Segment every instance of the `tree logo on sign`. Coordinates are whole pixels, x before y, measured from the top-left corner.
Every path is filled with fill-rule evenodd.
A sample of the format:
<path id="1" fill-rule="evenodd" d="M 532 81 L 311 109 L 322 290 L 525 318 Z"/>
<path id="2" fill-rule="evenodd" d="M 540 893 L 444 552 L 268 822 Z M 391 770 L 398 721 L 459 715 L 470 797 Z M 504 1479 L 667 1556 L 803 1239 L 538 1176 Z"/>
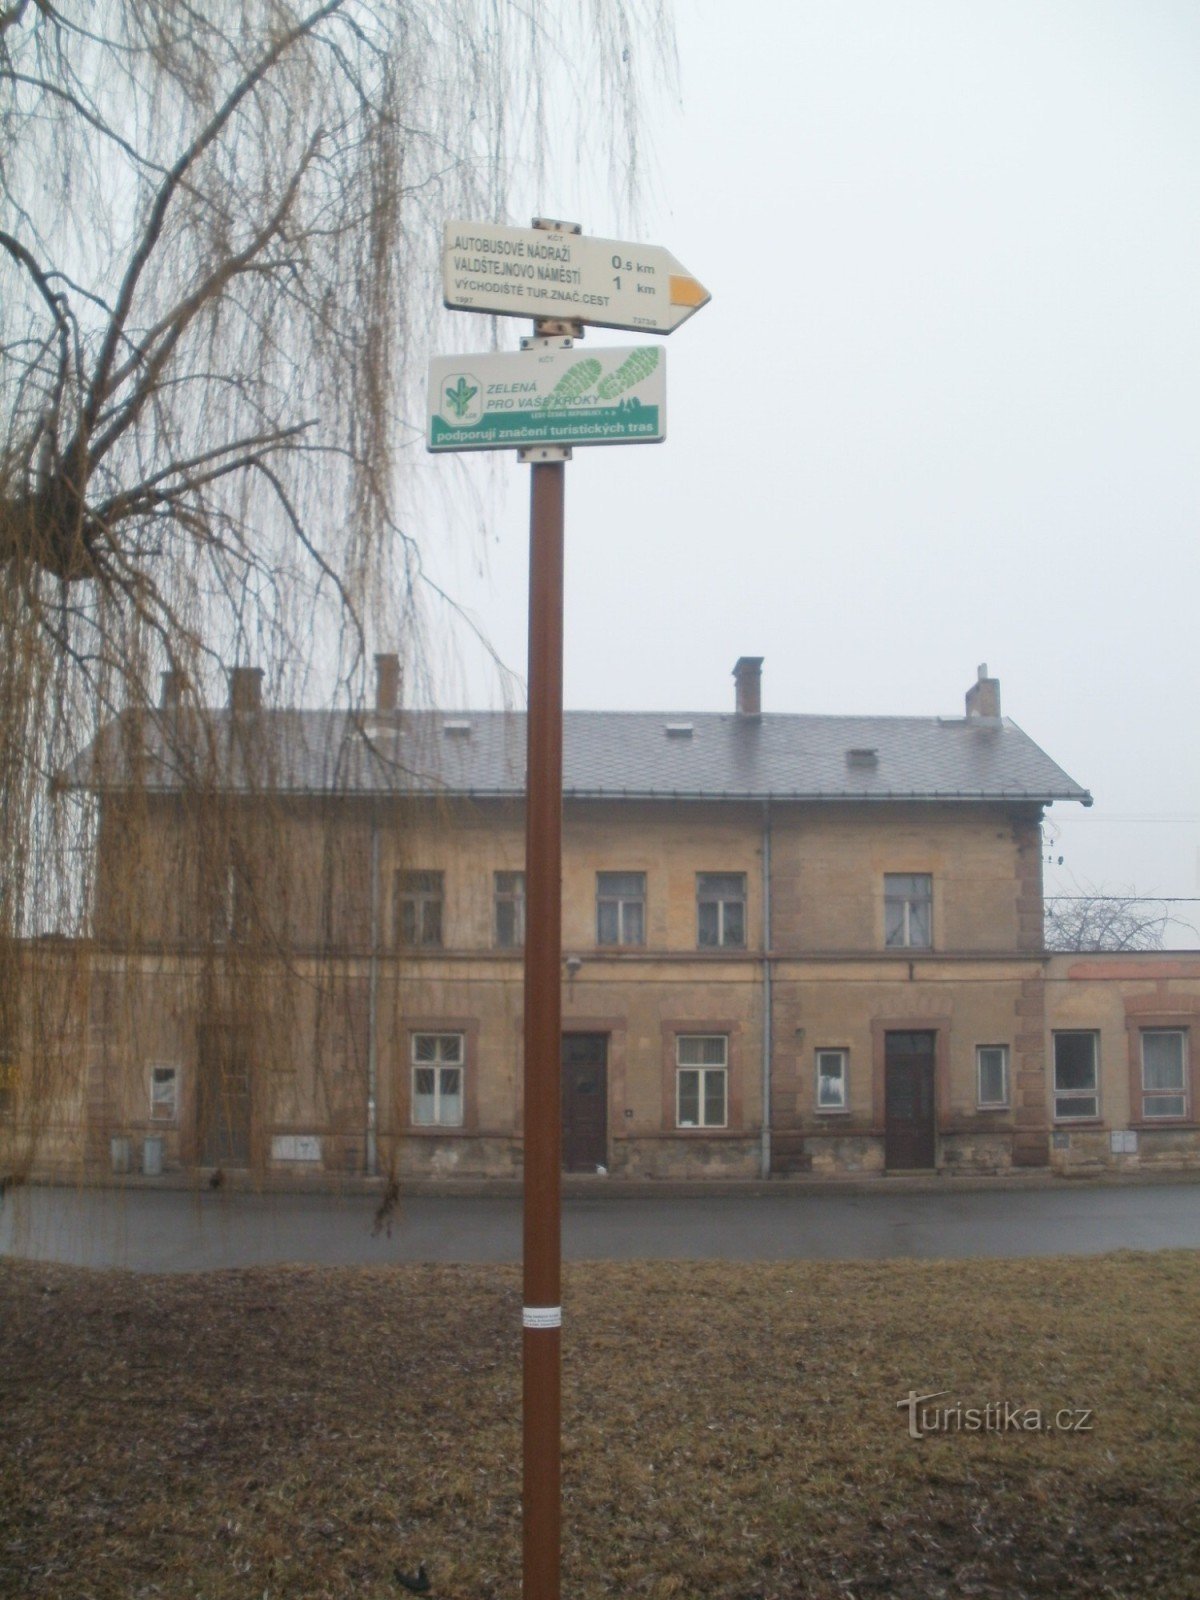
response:
<path id="1" fill-rule="evenodd" d="M 479 422 L 482 413 L 481 384 L 472 374 L 452 374 L 442 387 L 446 405 L 446 420 L 456 426 Z"/>

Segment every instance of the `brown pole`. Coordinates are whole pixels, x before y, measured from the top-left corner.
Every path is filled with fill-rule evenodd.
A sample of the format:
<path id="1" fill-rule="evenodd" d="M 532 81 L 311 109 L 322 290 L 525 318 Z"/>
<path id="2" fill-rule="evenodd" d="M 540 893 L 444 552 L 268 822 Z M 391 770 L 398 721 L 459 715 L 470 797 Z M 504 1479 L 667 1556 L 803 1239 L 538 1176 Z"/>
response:
<path id="1" fill-rule="evenodd" d="M 562 727 L 564 464 L 561 460 L 532 465 L 530 550 L 524 1026 L 523 1445 L 523 1600 L 559 1600 L 561 1531 L 561 942 Z"/>

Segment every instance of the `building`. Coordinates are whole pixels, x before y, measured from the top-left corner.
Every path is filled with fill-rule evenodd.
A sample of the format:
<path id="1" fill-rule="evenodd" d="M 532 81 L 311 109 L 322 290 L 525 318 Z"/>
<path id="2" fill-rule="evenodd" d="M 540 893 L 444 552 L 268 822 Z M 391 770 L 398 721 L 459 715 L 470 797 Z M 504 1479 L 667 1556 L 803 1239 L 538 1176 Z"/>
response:
<path id="1" fill-rule="evenodd" d="M 760 658 L 740 659 L 730 714 L 567 713 L 564 734 L 563 1152 L 568 1170 L 645 1178 L 715 1178 L 1194 1164 L 1200 1157 L 1192 1034 L 1200 1023 L 1200 956 L 1048 956 L 1043 949 L 1041 816 L 1049 804 L 1092 802 L 1001 710 L 999 684 L 982 667 L 960 716 L 932 718 L 783 715 L 762 712 Z M 376 707 L 365 717 L 264 707 L 259 673 L 235 670 L 225 709 L 190 709 L 169 677 L 158 713 L 117 722 L 70 774 L 98 803 L 94 936 L 89 946 L 80 1151 L 86 1169 L 108 1170 L 115 1138 L 162 1153 L 167 1168 L 448 1177 L 517 1175 L 522 1165 L 523 715 L 402 710 L 395 657 L 380 657 Z"/>

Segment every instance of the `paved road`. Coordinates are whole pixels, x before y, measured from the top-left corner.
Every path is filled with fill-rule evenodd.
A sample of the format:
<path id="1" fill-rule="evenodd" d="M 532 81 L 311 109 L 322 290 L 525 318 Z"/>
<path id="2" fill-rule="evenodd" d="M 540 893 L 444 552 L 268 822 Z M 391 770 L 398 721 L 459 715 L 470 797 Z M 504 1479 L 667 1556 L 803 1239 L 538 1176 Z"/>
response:
<path id="1" fill-rule="evenodd" d="M 816 1193 L 810 1190 L 736 1196 L 568 1197 L 564 1203 L 563 1251 L 566 1259 L 832 1259 L 910 1257 L 1006 1257 L 1093 1253 L 1117 1249 L 1200 1248 L 1200 1183 L 1121 1187 L 1099 1186 L 958 1192 Z M 12 1191 L 0 1205 L 0 1253 L 93 1266 L 169 1273 L 286 1262 L 317 1264 L 383 1264 L 396 1261 L 509 1262 L 520 1259 L 521 1209 L 517 1198 L 404 1197 L 390 1235 L 371 1233 L 376 1201 L 366 1196 L 267 1195 L 140 1190 L 88 1190 L 37 1188 Z"/>

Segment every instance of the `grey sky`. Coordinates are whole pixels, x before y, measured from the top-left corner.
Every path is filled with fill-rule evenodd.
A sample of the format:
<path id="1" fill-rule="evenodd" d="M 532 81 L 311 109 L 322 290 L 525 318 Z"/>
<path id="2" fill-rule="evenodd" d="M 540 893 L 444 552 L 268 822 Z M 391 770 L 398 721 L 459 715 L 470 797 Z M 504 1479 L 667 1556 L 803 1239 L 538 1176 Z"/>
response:
<path id="1" fill-rule="evenodd" d="M 681 1 L 678 11 L 683 109 L 663 102 L 651 117 L 658 174 L 639 233 L 670 248 L 713 292 L 713 303 L 668 340 L 668 443 L 579 452 L 568 471 L 566 701 L 576 707 L 723 709 L 732 704 L 731 666 L 738 653 L 763 654 L 766 710 L 955 714 L 981 660 L 1001 678 L 1005 711 L 1097 797 L 1093 812 L 1059 805 L 1048 889 L 1085 879 L 1146 893 L 1200 895 L 1200 741 L 1193 704 L 1200 494 L 1200 7 L 1161 0 L 904 0 L 726 4 Z M 438 575 L 473 608 L 507 663 L 524 670 L 527 474 L 506 456 L 492 466 L 504 490 L 481 574 L 477 550 L 442 559 Z M 589 233 L 616 233 L 611 204 L 565 191 L 530 199 L 530 210 L 579 219 Z M 496 691 L 467 651 L 462 695 L 490 703 Z M 463 314 L 451 349 L 486 348 L 488 323 Z M 589 343 L 629 343 L 623 335 L 589 331 Z"/>

